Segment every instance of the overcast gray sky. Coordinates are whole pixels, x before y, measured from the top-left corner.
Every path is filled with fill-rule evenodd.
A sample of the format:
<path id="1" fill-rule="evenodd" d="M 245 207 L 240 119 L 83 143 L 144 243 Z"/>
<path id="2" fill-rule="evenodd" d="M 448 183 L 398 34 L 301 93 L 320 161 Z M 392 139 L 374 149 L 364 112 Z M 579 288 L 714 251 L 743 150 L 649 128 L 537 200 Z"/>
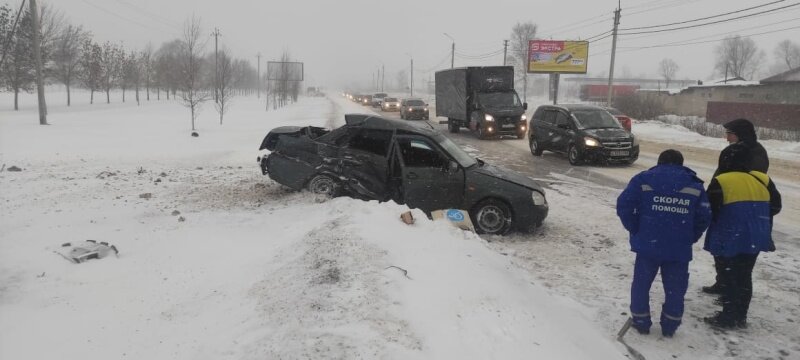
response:
<path id="1" fill-rule="evenodd" d="M 503 39 L 509 39 L 512 27 L 516 22 L 531 21 L 539 26 L 538 36 L 548 39 L 563 40 L 585 39 L 612 29 L 616 0 L 548 0 L 526 1 L 497 0 L 485 1 L 441 0 L 373 1 L 359 0 L 259 0 L 40 0 L 58 7 L 73 23 L 82 24 L 100 40 L 122 41 L 127 48 L 143 48 L 149 41 L 157 48 L 163 41 L 179 37 L 183 22 L 193 14 L 201 18 L 208 37 L 216 26 L 223 35 L 219 40 L 237 56 L 249 58 L 255 63 L 255 53 L 262 52 L 264 61 L 277 59 L 284 50 L 288 50 L 294 58 L 305 63 L 306 84 L 333 87 L 343 87 L 358 84 L 368 85 L 377 69 L 385 65 L 387 80 L 394 80 L 398 71 L 409 67 L 409 54 L 414 57 L 416 77 L 426 80 L 436 70 L 449 67 L 451 41 L 444 32 L 455 38 L 456 50 L 455 66 L 502 64 L 502 53 L 482 59 L 475 58 L 502 50 Z M 670 57 L 679 64 L 678 78 L 707 79 L 713 76 L 714 50 L 718 42 L 637 50 L 638 47 L 676 42 L 697 42 L 717 40 L 733 34 L 745 35 L 773 32 L 752 37 L 766 54 L 765 69 L 775 62 L 773 51 L 778 42 L 787 38 L 800 43 L 800 5 L 774 12 L 719 24 L 682 30 L 619 37 L 615 74 L 656 78 L 658 62 Z M 769 3 L 776 0 L 623 0 L 620 28 L 640 27 L 685 21 Z M 609 68 L 611 37 L 590 44 L 589 74 L 606 75 Z M 799 0 L 786 0 L 772 5 L 736 14 L 683 25 L 694 25 L 794 4 Z M 20 1 L 1 0 L 16 6 Z M 212 40 L 206 49 L 214 50 Z"/>

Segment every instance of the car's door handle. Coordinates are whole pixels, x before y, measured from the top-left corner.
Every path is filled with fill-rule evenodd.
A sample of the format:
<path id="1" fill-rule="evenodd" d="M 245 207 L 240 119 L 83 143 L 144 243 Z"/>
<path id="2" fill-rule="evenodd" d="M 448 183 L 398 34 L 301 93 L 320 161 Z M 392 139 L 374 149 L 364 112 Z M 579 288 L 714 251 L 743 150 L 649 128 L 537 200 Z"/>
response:
<path id="1" fill-rule="evenodd" d="M 409 172 L 411 173 L 408 173 L 406 177 L 409 179 L 417 179 L 418 177 L 419 176 L 415 173 L 413 172 Z"/>

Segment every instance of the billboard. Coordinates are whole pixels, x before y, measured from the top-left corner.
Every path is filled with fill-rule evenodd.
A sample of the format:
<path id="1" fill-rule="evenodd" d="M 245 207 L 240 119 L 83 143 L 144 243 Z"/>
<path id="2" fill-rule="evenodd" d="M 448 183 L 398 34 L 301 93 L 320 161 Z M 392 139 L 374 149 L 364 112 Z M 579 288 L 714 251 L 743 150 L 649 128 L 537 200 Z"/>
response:
<path id="1" fill-rule="evenodd" d="M 565 41 L 543 40 L 529 40 L 528 63 L 527 73 L 554 73 L 585 74 L 587 71 L 588 59 L 588 41 Z"/>
<path id="2" fill-rule="evenodd" d="M 287 62 L 269 61 L 267 64 L 267 80 L 282 81 L 303 81 L 304 75 L 303 62 Z"/>

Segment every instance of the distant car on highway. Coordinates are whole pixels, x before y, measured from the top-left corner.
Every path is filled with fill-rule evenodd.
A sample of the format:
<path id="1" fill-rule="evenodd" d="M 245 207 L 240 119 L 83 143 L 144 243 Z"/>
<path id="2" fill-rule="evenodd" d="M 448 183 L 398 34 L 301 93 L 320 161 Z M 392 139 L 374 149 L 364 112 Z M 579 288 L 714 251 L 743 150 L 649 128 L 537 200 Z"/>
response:
<path id="1" fill-rule="evenodd" d="M 578 104 L 572 105 L 544 105 L 537 108 L 529 123 L 529 144 L 531 153 L 535 156 L 541 156 L 545 150 L 566 154 L 571 165 L 579 165 L 588 161 L 610 163 L 622 163 L 631 164 L 637 160 L 639 155 L 639 146 L 638 139 L 622 127 L 617 119 L 602 107 Z"/>
<path id="2" fill-rule="evenodd" d="M 400 102 L 398 98 L 390 97 L 385 97 L 382 101 L 381 110 L 384 111 L 399 111 L 400 109 Z"/>
<path id="3" fill-rule="evenodd" d="M 376 93 L 372 95 L 371 106 L 374 107 L 381 107 L 383 102 L 383 99 L 389 95 L 385 93 Z"/>
<path id="4" fill-rule="evenodd" d="M 632 130 L 632 118 L 631 118 L 615 108 L 609 107 L 604 107 L 605 111 L 606 110 L 618 120 L 622 126 L 626 131 L 631 132 Z"/>
<path id="5" fill-rule="evenodd" d="M 400 106 L 400 118 L 408 120 L 415 119 L 420 119 L 429 120 L 429 113 L 428 104 L 422 100 L 417 98 L 408 98 L 402 100 Z"/>
<path id="6" fill-rule="evenodd" d="M 372 104 L 372 95 L 363 95 L 362 94 L 360 103 L 363 105 L 367 106 L 371 106 Z"/>

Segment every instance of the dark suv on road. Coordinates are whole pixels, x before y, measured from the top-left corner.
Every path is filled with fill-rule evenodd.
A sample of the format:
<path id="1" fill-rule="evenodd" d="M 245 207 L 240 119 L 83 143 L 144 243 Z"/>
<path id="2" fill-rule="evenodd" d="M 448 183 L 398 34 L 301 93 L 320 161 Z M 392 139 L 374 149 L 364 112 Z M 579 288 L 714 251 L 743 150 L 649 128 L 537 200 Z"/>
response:
<path id="1" fill-rule="evenodd" d="M 609 163 L 620 163 L 631 164 L 638 159 L 639 151 L 639 144 L 635 136 L 624 129 L 613 115 L 601 107 L 589 105 L 576 104 L 572 105 L 548 105 L 540 106 L 535 112 L 529 123 L 529 143 L 532 155 L 539 156 L 546 150 L 567 154 L 570 164 L 578 165 L 586 161 Z"/>
<path id="2" fill-rule="evenodd" d="M 400 118 L 409 120 L 412 119 L 420 119 L 429 120 L 429 113 L 428 104 L 423 101 L 424 100 L 413 98 L 409 98 L 401 100 L 400 109 Z"/>

